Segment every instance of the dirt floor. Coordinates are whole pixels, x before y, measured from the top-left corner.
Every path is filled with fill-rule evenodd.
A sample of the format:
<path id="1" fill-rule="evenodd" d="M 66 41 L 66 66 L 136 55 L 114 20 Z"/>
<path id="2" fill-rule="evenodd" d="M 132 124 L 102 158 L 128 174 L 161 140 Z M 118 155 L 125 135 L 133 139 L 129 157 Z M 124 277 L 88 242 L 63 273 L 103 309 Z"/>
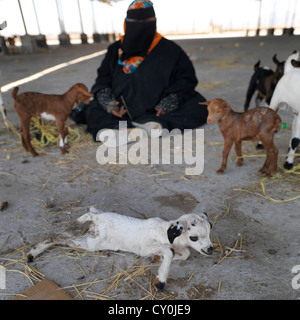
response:
<path id="1" fill-rule="evenodd" d="M 69 154 L 62 156 L 57 146 L 38 149 L 42 156 L 34 158 L 23 150 L 17 135 L 8 131 L 0 123 L 0 201 L 8 201 L 8 207 L 0 212 L 0 265 L 4 265 L 6 277 L 6 289 L 0 289 L 0 299 L 8 300 L 21 293 L 45 277 L 53 281 L 77 299 L 208 299 L 212 300 L 229 299 L 248 299 L 252 300 L 271 299 L 295 300 L 300 298 L 300 291 L 292 288 L 293 267 L 300 264 L 299 237 L 300 218 L 299 213 L 300 199 L 288 201 L 300 195 L 300 184 L 299 171 L 287 172 L 282 169 L 290 138 L 292 114 L 287 111 L 280 111 L 280 115 L 287 126 L 276 135 L 275 141 L 280 153 L 278 174 L 271 179 L 265 179 L 257 174 L 264 160 L 264 152 L 256 150 L 254 142 L 243 143 L 243 152 L 246 156 L 244 167 L 236 167 L 232 149 L 227 170 L 223 176 L 215 175 L 221 161 L 223 141 L 217 125 L 205 125 L 204 173 L 198 176 L 185 176 L 185 165 L 99 165 L 96 160 L 96 151 L 99 146 L 85 131 L 85 127 L 70 124 L 80 135 L 73 143 Z M 157 293 L 151 284 L 159 265 L 152 262 L 152 258 L 142 258 L 123 252 L 100 252 L 92 253 L 60 247 L 50 249 L 32 263 L 27 264 L 25 256 L 32 246 L 46 238 L 51 232 L 64 229 L 69 222 L 86 212 L 90 206 L 139 218 L 160 217 L 167 220 L 174 219 L 185 213 L 206 211 L 213 226 L 212 235 L 215 251 L 212 256 L 204 257 L 194 251 L 186 262 L 173 261 L 164 293 Z M 186 40 L 177 41 L 189 55 L 194 64 L 199 82 L 197 89 L 209 100 L 218 97 L 225 99 L 236 111 L 241 111 L 254 64 L 260 59 L 261 64 L 276 69 L 271 58 L 276 53 L 280 61 L 285 60 L 294 49 L 299 49 L 299 36 Z M 107 48 L 108 42 L 99 44 L 75 45 L 70 48 L 53 48 L 36 54 L 0 56 L 1 86 L 26 77 L 50 67 Z M 96 70 L 104 56 L 103 55 L 61 69 L 19 86 L 21 91 L 37 91 L 47 93 L 63 93 L 76 82 L 83 82 L 90 88 L 96 76 Z M 10 91 L 3 93 L 8 119 L 18 128 L 18 119 L 14 110 Z M 299 158 L 295 157 L 295 166 L 299 165 Z"/>

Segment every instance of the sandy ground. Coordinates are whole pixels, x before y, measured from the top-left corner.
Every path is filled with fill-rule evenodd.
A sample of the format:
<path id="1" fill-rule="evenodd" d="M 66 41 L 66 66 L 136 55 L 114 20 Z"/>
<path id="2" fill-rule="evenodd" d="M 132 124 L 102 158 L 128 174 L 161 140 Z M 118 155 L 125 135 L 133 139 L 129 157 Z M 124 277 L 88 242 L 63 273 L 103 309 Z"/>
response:
<path id="1" fill-rule="evenodd" d="M 7 300 L 29 288 L 44 277 L 52 280 L 77 299 L 218 299 L 281 299 L 294 300 L 300 298 L 300 291 L 292 288 L 293 267 L 300 264 L 299 239 L 300 218 L 299 213 L 300 200 L 281 202 L 299 195 L 300 185 L 299 175 L 285 172 L 280 167 L 278 175 L 264 181 L 266 194 L 277 201 L 270 200 L 262 192 L 261 177 L 256 174 L 264 161 L 263 157 L 246 157 L 244 167 L 236 167 L 232 150 L 227 170 L 223 176 L 215 175 L 221 161 L 223 141 L 217 125 L 205 125 L 205 163 L 203 175 L 195 176 L 185 176 L 185 165 L 99 165 L 96 160 L 97 145 L 84 131 L 84 126 L 79 127 L 82 136 L 80 142 L 74 143 L 69 154 L 62 156 L 57 146 L 44 148 L 40 157 L 33 158 L 21 148 L 18 136 L 8 132 L 0 123 L 0 201 L 8 201 L 8 208 L 0 212 L 0 262 L 6 269 L 6 289 L 0 289 L 0 299 Z M 51 232 L 61 230 L 72 220 L 86 212 L 90 206 L 139 218 L 161 217 L 169 221 L 185 213 L 206 211 L 213 226 L 212 235 L 215 251 L 212 256 L 204 257 L 194 251 L 186 262 L 173 261 L 164 293 L 157 293 L 151 284 L 159 266 L 148 258 L 139 258 L 132 254 L 105 252 L 90 253 L 58 247 L 49 250 L 30 264 L 26 264 L 25 255 L 33 245 L 46 238 Z M 235 110 L 241 111 L 254 64 L 260 59 L 262 64 L 275 68 L 271 58 L 276 52 L 280 61 L 286 59 L 299 43 L 299 37 L 249 38 L 183 40 L 177 41 L 187 52 L 194 64 L 199 81 L 198 89 L 208 100 L 219 97 L 228 101 Z M 102 43 L 53 49 L 32 55 L 20 55 L 0 56 L 1 86 L 28 76 L 54 65 L 107 48 L 108 43 Z M 20 91 L 38 91 L 48 93 L 63 93 L 74 83 L 83 82 L 90 88 L 96 76 L 96 69 L 104 57 L 100 56 L 59 70 L 20 86 Z M 280 131 L 275 140 L 281 155 L 286 154 L 291 131 L 291 112 L 280 111 L 283 121 L 287 123 L 287 128 Z M 19 127 L 9 90 L 3 94 L 8 117 L 14 125 Z M 265 155 L 260 151 L 256 151 L 254 142 L 243 143 L 244 155 Z M 278 164 L 282 167 L 284 156 L 280 156 Z M 79 128 L 69 121 L 73 128 Z M 294 164 L 300 164 L 297 157 Z"/>

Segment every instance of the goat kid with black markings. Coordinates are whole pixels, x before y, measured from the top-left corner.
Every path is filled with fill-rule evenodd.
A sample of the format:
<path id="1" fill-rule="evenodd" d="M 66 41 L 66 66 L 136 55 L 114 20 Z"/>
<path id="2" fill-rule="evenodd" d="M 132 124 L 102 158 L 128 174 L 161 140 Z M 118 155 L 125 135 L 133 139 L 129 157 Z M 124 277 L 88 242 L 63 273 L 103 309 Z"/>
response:
<path id="1" fill-rule="evenodd" d="M 62 154 L 66 154 L 68 145 L 67 140 L 68 130 L 66 124 L 69 115 L 76 101 L 77 105 L 81 101 L 86 104 L 89 104 L 90 98 L 94 96 L 89 93 L 87 87 L 81 83 L 77 83 L 70 88 L 66 93 L 60 95 L 37 93 L 39 92 L 25 92 L 18 95 L 18 87 L 15 87 L 12 92 L 12 97 L 14 100 L 14 105 L 15 109 L 18 114 L 20 122 L 20 128 L 23 148 L 34 156 L 38 156 L 38 154 L 33 147 L 30 140 L 30 122 L 32 117 L 41 117 L 47 120 L 55 120 L 60 136 L 60 149 Z"/>
<path id="2" fill-rule="evenodd" d="M 201 214 L 186 214 L 173 221 L 166 221 L 160 218 L 139 219 L 109 212 L 102 212 L 92 207 L 89 212 L 81 216 L 62 233 L 51 237 L 50 239 L 40 243 L 27 254 L 27 258 L 30 263 L 33 259 L 47 249 L 58 244 L 86 250 L 92 252 L 101 250 L 124 251 L 130 252 L 140 256 L 163 256 L 163 261 L 159 268 L 157 277 L 154 281 L 154 285 L 159 291 L 163 290 L 167 279 L 172 259 L 176 260 L 185 260 L 190 256 L 189 246 L 203 255 L 212 255 L 213 249 L 210 238 L 211 225 L 205 213 Z"/>
<path id="3" fill-rule="evenodd" d="M 273 93 L 278 82 L 283 75 L 285 62 L 284 61 L 280 62 L 277 58 L 277 55 L 275 54 L 272 59 L 276 66 L 275 72 L 267 67 L 260 67 L 260 60 L 254 66 L 254 73 L 251 77 L 246 96 L 246 100 L 244 106 L 244 111 L 248 111 L 251 99 L 256 90 L 258 91 L 257 96 L 255 101 L 256 107 L 263 106 L 262 101 L 265 100 L 266 106 L 269 106 Z"/>
<path id="4" fill-rule="evenodd" d="M 290 64 L 288 65 L 284 75 L 279 82 L 274 93 L 270 104 L 270 108 L 276 111 L 283 105 L 287 106 L 292 109 L 293 114 L 292 131 L 292 135 L 290 140 L 289 145 L 288 155 L 284 164 L 284 169 L 291 170 L 293 167 L 294 157 L 296 150 L 300 143 L 300 61 L 294 60 L 299 58 L 299 53 L 297 50 L 291 57 Z"/>
<path id="5" fill-rule="evenodd" d="M 269 89 L 270 94 L 266 100 L 266 106 L 270 107 L 270 103 L 275 90 L 276 86 L 284 74 L 288 72 L 293 69 L 292 60 L 296 59 L 297 60 L 299 56 L 299 52 L 296 50 L 294 50 L 291 55 L 287 58 L 285 62 L 279 63 L 277 59 L 277 68 L 275 72 L 271 76 L 267 76 L 267 72 L 264 67 L 260 68 L 255 73 L 251 79 L 248 91 L 249 93 L 250 88 L 254 86 L 260 87 L 264 86 Z M 256 101 L 256 107 L 265 106 L 261 103 L 264 96 L 262 94 L 260 98 L 260 94 L 259 92 Z M 261 141 L 259 141 L 256 147 L 258 149 L 265 149 Z M 277 72 L 278 76 L 276 78 L 275 75 Z M 276 58 L 276 54 L 272 59 Z M 273 80 L 275 76 L 276 81 Z M 262 73 L 265 73 L 263 77 Z M 270 83 L 272 85 L 270 88 Z M 257 83 L 256 85 L 255 80 Z M 247 98 L 248 100 L 248 95 Z M 246 107 L 245 110 L 246 112 Z M 283 75 L 282 74 L 283 71 Z"/>

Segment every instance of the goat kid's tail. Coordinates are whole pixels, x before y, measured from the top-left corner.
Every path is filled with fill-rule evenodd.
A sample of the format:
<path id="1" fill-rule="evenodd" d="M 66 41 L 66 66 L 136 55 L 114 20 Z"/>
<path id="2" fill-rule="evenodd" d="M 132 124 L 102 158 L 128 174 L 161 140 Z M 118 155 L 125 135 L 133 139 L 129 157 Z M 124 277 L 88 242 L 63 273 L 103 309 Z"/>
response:
<path id="1" fill-rule="evenodd" d="M 17 94 L 19 89 L 18 87 L 14 87 L 14 88 L 11 95 L 14 100 L 17 98 Z"/>
<path id="2" fill-rule="evenodd" d="M 277 117 L 275 121 L 274 131 L 275 133 L 279 132 L 282 127 L 282 121 L 279 115 L 277 115 Z"/>

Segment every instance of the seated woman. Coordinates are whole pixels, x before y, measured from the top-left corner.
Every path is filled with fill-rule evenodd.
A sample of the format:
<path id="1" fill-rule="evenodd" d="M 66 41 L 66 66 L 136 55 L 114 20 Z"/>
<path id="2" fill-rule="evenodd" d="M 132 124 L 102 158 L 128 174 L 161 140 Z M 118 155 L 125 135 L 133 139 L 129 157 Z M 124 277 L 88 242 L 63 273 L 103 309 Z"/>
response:
<path id="1" fill-rule="evenodd" d="M 198 83 L 192 63 L 184 51 L 172 41 L 166 39 L 156 32 L 156 19 L 154 9 L 151 1 L 140 1 L 136 0 L 129 6 L 124 24 L 125 34 L 120 40 L 111 44 L 101 65 L 97 71 L 98 75 L 91 91 L 96 97 L 89 105 L 84 106 L 80 120 L 75 108 L 71 118 L 78 123 L 86 123 L 88 132 L 92 134 L 95 141 L 99 129 L 118 129 L 120 120 L 127 121 L 127 128 L 138 127 L 149 122 L 157 124 L 161 127 L 171 130 L 176 128 L 182 130 L 195 128 L 205 123 L 207 118 L 207 106 L 197 104 L 206 100 L 195 88 Z"/>

